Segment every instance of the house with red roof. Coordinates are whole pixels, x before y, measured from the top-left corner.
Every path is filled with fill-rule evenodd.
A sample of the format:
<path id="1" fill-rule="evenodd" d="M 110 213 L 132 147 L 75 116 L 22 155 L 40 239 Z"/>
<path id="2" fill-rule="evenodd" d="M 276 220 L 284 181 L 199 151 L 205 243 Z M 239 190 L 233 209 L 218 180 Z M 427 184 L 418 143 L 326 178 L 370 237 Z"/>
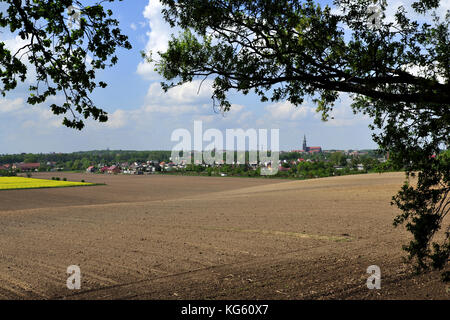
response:
<path id="1" fill-rule="evenodd" d="M 100 171 L 101 173 L 105 173 L 108 172 L 109 168 L 108 166 L 105 166 L 101 168 Z"/>
<path id="2" fill-rule="evenodd" d="M 14 169 L 19 170 L 23 172 L 28 171 L 37 171 L 40 167 L 40 163 L 22 163 L 18 164 L 13 164 L 12 169 Z"/>
<path id="3" fill-rule="evenodd" d="M 311 153 L 320 153 L 322 152 L 322 148 L 320 147 L 308 147 L 308 152 Z"/>
<path id="4" fill-rule="evenodd" d="M 121 172 L 121 170 L 119 166 L 114 165 L 108 168 L 108 173 L 111 174 L 117 174 Z"/>
<path id="5" fill-rule="evenodd" d="M 93 166 L 91 166 L 87 168 L 86 171 L 88 173 L 94 173 L 95 171 L 95 167 Z"/>

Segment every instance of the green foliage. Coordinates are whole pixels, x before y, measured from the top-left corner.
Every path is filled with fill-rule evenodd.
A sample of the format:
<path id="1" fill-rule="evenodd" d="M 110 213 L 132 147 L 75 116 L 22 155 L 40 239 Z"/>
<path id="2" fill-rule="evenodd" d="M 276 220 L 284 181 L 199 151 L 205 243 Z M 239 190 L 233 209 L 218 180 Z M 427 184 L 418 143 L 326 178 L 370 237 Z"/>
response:
<path id="1" fill-rule="evenodd" d="M 71 119 L 65 116 L 63 122 L 65 126 L 81 130 L 84 126 L 83 119 L 93 118 L 101 122 L 108 121 L 107 112 L 97 107 L 89 97 L 96 87 L 104 88 L 108 85 L 101 81 L 95 81 L 97 71 L 118 63 L 115 53 L 117 47 L 132 48 L 126 36 L 122 34 L 118 26 L 118 21 L 111 18 L 112 14 L 111 10 L 106 10 L 103 6 L 104 1 L 84 6 L 81 1 L 69 0 L 35 0 L 31 1 L 13 0 L 0 0 L 0 4 L 6 3 L 6 10 L 0 12 L 0 27 L 17 35 L 27 43 L 16 52 L 11 52 L 6 48 L 4 43 L 0 41 L 0 79 L 3 84 L 0 90 L 3 96 L 9 91 L 15 89 L 19 81 L 24 82 L 27 76 L 27 66 L 22 58 L 26 58 L 36 74 L 35 83 L 30 86 L 30 95 L 27 102 L 32 105 L 43 103 L 53 96 L 60 94 L 64 96 L 65 102 L 61 104 L 51 104 L 50 107 L 55 115 L 69 114 Z M 74 28 L 69 28 L 68 20 L 74 16 L 75 12 L 67 12 L 70 5 L 80 9 L 80 20 Z"/>
<path id="2" fill-rule="evenodd" d="M 71 167 L 72 170 L 81 170 L 82 168 L 82 163 L 81 161 L 77 159 L 78 160 L 74 160 Z"/>
<path id="3" fill-rule="evenodd" d="M 6 176 L 4 177 L 11 176 L 15 176 L 17 175 L 15 171 L 9 170 L 0 170 L 0 176 Z"/>
<path id="4" fill-rule="evenodd" d="M 381 22 L 375 30 L 368 23 L 367 10 L 373 0 L 334 0 L 335 5 L 341 10 L 339 15 L 326 6 L 322 8 L 316 1 L 230 0 L 221 1 L 163 0 L 165 19 L 173 25 L 182 28 L 183 32 L 169 41 L 167 51 L 160 53 L 162 59 L 157 64 L 157 69 L 166 79 L 162 87 L 166 89 L 200 78 L 214 78 L 213 100 L 226 112 L 231 107 L 226 94 L 233 89 L 246 94 L 253 90 L 264 101 L 287 100 L 299 107 L 306 97 L 312 97 L 323 119 L 327 120 L 335 102 L 342 92 L 350 93 L 354 101 L 352 105 L 354 111 L 373 117 L 374 140 L 379 144 L 381 151 L 392 154 L 389 162 L 376 168 L 380 170 L 405 168 L 408 178 L 417 173 L 417 183 L 404 186 L 392 201 L 404 212 L 395 221 L 396 226 L 404 222 L 414 238 L 405 248 L 420 271 L 429 267 L 442 268 L 447 265 L 450 251 L 448 226 L 442 244 L 433 240 L 449 210 L 449 168 L 446 154 L 440 154 L 444 146 L 450 146 L 450 36 L 449 32 L 450 12 L 443 20 L 432 14 L 441 4 L 439 0 L 417 0 L 412 7 L 416 12 L 432 18 L 430 23 L 411 20 L 403 7 L 398 8 L 393 22 Z M 308 178 L 314 174 L 300 166 L 296 171 Z M 353 169 L 347 167 L 337 174 L 346 174 Z M 335 163 L 344 164 L 337 154 Z M 322 175 L 321 170 L 313 175 Z M 386 1 L 380 1 L 385 8 Z"/>
<path id="5" fill-rule="evenodd" d="M 27 156 L 25 157 L 23 162 L 26 163 L 36 163 L 37 161 L 37 156 L 32 154 L 27 154 L 29 155 L 25 155 Z"/>
<path id="6" fill-rule="evenodd" d="M 136 161 L 141 162 L 151 160 L 160 162 L 163 161 L 168 162 L 171 155 L 171 151 L 133 151 L 111 150 L 98 150 L 94 151 L 69 153 L 36 154 L 33 155 L 35 162 L 43 163 L 52 162 L 56 162 L 57 167 L 63 167 L 67 170 L 83 170 L 91 165 L 115 163 L 118 157 L 121 161 L 132 163 Z M 8 164 L 24 162 L 25 159 L 31 155 L 19 154 L 13 154 L 11 155 L 0 155 L 0 164 Z M 77 169 L 72 169 L 75 164 Z"/>
<path id="7" fill-rule="evenodd" d="M 269 176 L 260 176 L 260 167 L 253 167 L 247 164 L 243 165 L 230 165 L 226 164 L 212 167 L 206 167 L 199 165 L 188 164 L 185 168 L 178 168 L 170 172 L 170 174 L 204 175 L 211 176 L 218 176 L 221 174 L 234 177 L 248 177 L 271 178 L 307 179 L 320 178 L 324 177 L 346 175 L 366 173 L 368 171 L 360 171 L 354 168 L 346 167 L 343 170 L 334 168 L 333 162 L 327 161 L 316 161 L 306 162 L 307 161 L 296 164 L 296 162 L 283 163 L 281 167 L 290 169 L 286 171 L 278 171 L 277 175 Z"/>
<path id="8" fill-rule="evenodd" d="M 314 1 L 229 0 L 225 1 L 163 0 L 165 17 L 171 24 L 179 26 L 185 30 L 177 37 L 173 37 L 169 42 L 167 51 L 161 53 L 162 59 L 157 62 L 158 70 L 168 80 L 163 85 L 164 90 L 191 81 L 196 77 L 214 77 L 214 98 L 225 112 L 231 106 L 226 97 L 228 90 L 237 90 L 245 94 L 253 90 L 265 101 L 270 100 L 277 101 L 286 99 L 299 107 L 305 96 L 313 96 L 325 120 L 341 92 L 349 92 L 371 99 L 395 102 L 449 105 L 450 98 L 448 84 L 437 81 L 439 76 L 448 77 L 448 21 L 436 22 L 434 26 L 409 21 L 401 10 L 396 14 L 396 30 L 392 30 L 392 23 L 383 25 L 378 31 L 372 31 L 367 23 L 367 7 L 374 2 L 370 0 L 345 0 L 335 1 L 345 14 L 335 15 L 327 5 L 323 9 Z M 425 67 L 434 66 L 426 76 L 415 76 L 405 71 L 410 65 Z M 348 26 L 353 32 L 347 39 L 340 25 Z"/>
<path id="9" fill-rule="evenodd" d="M 404 212 L 393 221 L 395 226 L 405 223 L 407 230 L 413 234 L 414 238 L 404 248 L 409 254 L 409 259 L 417 259 L 417 271 L 427 270 L 431 267 L 439 269 L 443 269 L 448 262 L 450 255 L 450 226 L 447 226 L 445 231 L 444 240 L 440 243 L 433 241 L 434 237 L 442 227 L 442 221 L 448 214 L 450 210 L 450 202 L 448 196 L 450 190 L 449 186 L 450 178 L 450 152 L 446 151 L 437 157 L 430 157 L 424 160 L 427 162 L 427 168 L 421 171 L 416 175 L 414 165 L 410 166 L 407 173 L 409 178 L 405 183 L 399 193 L 393 198 L 393 202 Z"/>
<path id="10" fill-rule="evenodd" d="M 341 152 L 336 152 L 332 154 L 331 153 L 330 160 L 336 165 L 341 166 L 345 166 L 347 163 L 345 155 Z"/>

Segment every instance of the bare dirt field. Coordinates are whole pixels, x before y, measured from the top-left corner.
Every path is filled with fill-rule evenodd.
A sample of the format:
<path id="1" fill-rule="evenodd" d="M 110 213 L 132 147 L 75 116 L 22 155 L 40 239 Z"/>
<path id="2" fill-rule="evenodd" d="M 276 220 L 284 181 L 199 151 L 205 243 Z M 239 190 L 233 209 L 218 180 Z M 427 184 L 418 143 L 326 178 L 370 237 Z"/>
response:
<path id="1" fill-rule="evenodd" d="M 405 176 L 399 173 L 361 175 L 300 181 L 263 179 L 167 176 L 120 176 L 43 173 L 32 177 L 50 178 L 54 176 L 66 177 L 70 180 L 108 184 L 104 186 L 72 188 L 0 191 L 0 298 L 5 299 L 450 299 L 450 290 L 439 280 L 439 271 L 416 277 L 402 260 L 405 254 L 400 247 L 411 239 L 404 228 L 393 229 L 392 222 L 398 211 L 390 205 L 391 198 L 398 190 Z M 71 291 L 66 288 L 67 268 L 70 264 L 81 267 L 81 290 Z M 376 264 L 381 268 L 381 290 L 368 290 L 366 268 Z"/>

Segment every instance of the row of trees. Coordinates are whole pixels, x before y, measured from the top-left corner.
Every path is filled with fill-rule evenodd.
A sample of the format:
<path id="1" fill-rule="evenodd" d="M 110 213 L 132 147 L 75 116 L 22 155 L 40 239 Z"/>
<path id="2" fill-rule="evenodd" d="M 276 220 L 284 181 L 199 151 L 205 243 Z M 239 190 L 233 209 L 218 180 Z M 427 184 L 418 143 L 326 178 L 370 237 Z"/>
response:
<path id="1" fill-rule="evenodd" d="M 171 155 L 171 151 L 133 151 L 111 150 L 99 150 L 97 151 L 66 153 L 36 154 L 26 154 L 0 155 L 0 164 L 25 163 L 40 163 L 44 169 L 48 168 L 46 164 L 49 162 L 56 163 L 56 166 L 72 170 L 79 170 L 87 168 L 91 165 L 128 162 L 143 162 L 151 160 L 158 161 L 169 161 Z"/>
<path id="2" fill-rule="evenodd" d="M 171 151 L 134 151 L 112 150 L 99 150 L 95 151 L 68 153 L 34 154 L 30 153 L 26 154 L 0 155 L 0 164 L 25 163 L 41 163 L 44 169 L 48 162 L 56 163 L 56 165 L 67 169 L 78 170 L 84 169 L 91 165 L 129 162 L 128 163 L 138 162 L 155 161 L 161 162 L 162 161 L 169 162 L 171 157 Z M 322 153 L 312 154 L 305 154 L 292 152 L 280 154 L 280 160 L 295 161 L 301 158 L 314 161 L 331 161 L 333 164 L 345 166 L 347 163 L 347 159 L 352 159 L 353 162 L 359 162 L 368 165 L 376 159 L 378 155 L 375 151 L 371 151 L 366 155 L 358 157 L 347 156 L 342 152 L 337 152 L 326 154 Z M 247 162 L 250 154 L 246 152 L 245 157 Z M 226 156 L 224 153 L 224 161 Z"/>
<path id="3" fill-rule="evenodd" d="M 334 165 L 341 166 L 347 166 L 350 161 L 351 167 L 356 168 L 358 164 L 363 164 L 365 168 L 369 168 L 366 170 L 371 170 L 381 162 L 377 159 L 385 158 L 379 151 L 375 150 L 366 150 L 364 154 L 358 155 L 350 155 L 343 153 L 345 152 L 338 151 L 330 153 L 322 153 L 306 154 L 298 153 L 294 152 L 284 153 L 280 155 L 280 160 L 292 161 L 296 161 L 299 159 L 310 160 L 314 162 L 329 162 Z"/>
<path id="4" fill-rule="evenodd" d="M 358 158 L 351 161 L 346 161 L 342 166 L 332 161 L 307 161 L 298 163 L 294 162 L 287 162 L 280 165 L 287 170 L 280 170 L 276 175 L 270 177 L 279 177 L 301 179 L 306 179 L 356 174 L 394 170 L 394 168 L 390 162 L 382 163 L 376 159 L 368 158 L 362 163 L 365 163 L 363 171 L 357 167 L 361 163 Z M 231 165 L 227 164 L 219 166 L 207 167 L 200 165 L 190 164 L 182 169 L 173 169 L 170 173 L 193 174 L 198 174 L 212 176 L 217 176 L 223 174 L 230 176 L 252 177 L 256 177 L 260 176 L 260 167 L 255 168 L 248 164 L 238 165 Z"/>

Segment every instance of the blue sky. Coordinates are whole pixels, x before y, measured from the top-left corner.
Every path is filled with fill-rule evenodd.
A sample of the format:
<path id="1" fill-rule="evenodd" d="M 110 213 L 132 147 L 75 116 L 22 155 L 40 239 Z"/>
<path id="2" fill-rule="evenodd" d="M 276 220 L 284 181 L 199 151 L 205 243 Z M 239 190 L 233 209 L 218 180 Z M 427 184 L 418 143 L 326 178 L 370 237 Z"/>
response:
<path id="1" fill-rule="evenodd" d="M 99 74 L 99 79 L 106 81 L 109 86 L 105 89 L 98 89 L 93 96 L 95 103 L 109 113 L 110 121 L 104 125 L 89 120 L 85 129 L 81 132 L 61 126 L 61 119 L 53 115 L 47 107 L 50 103 L 39 106 L 26 105 L 26 89 L 30 82 L 26 83 L 4 98 L 0 97 L 0 154 L 27 152 L 67 152 L 97 149 L 148 150 L 170 150 L 176 143 L 169 140 L 174 129 L 183 128 L 193 131 L 194 120 L 202 120 L 205 129 L 216 128 L 224 131 L 228 128 L 280 129 L 280 148 L 284 150 L 301 149 L 303 134 L 307 136 L 309 145 L 320 146 L 326 149 L 353 149 L 376 148 L 371 138 L 371 132 L 367 126 L 372 122 L 367 117 L 353 114 L 350 108 L 351 99 L 343 94 L 333 113 L 335 119 L 325 124 L 315 112 L 315 105 L 308 99 L 299 109 L 286 102 L 272 103 L 261 103 L 256 96 L 233 93 L 230 97 L 233 107 L 231 112 L 225 115 L 216 113 L 212 108 L 210 83 L 206 82 L 198 94 L 198 82 L 173 89 L 166 94 L 160 89 L 161 78 L 152 70 L 152 66 L 143 62 L 140 54 L 140 50 L 164 50 L 169 35 L 174 32 L 164 21 L 160 12 L 161 7 L 158 0 L 126 0 L 112 5 L 113 10 L 120 23 L 123 33 L 127 34 L 133 46 L 133 50 L 118 50 L 119 61 L 116 66 Z M 1 34 L 2 38 L 10 48 L 18 47 L 21 43 L 13 35 Z M 54 100 L 61 101 L 61 97 L 55 97 Z"/>

